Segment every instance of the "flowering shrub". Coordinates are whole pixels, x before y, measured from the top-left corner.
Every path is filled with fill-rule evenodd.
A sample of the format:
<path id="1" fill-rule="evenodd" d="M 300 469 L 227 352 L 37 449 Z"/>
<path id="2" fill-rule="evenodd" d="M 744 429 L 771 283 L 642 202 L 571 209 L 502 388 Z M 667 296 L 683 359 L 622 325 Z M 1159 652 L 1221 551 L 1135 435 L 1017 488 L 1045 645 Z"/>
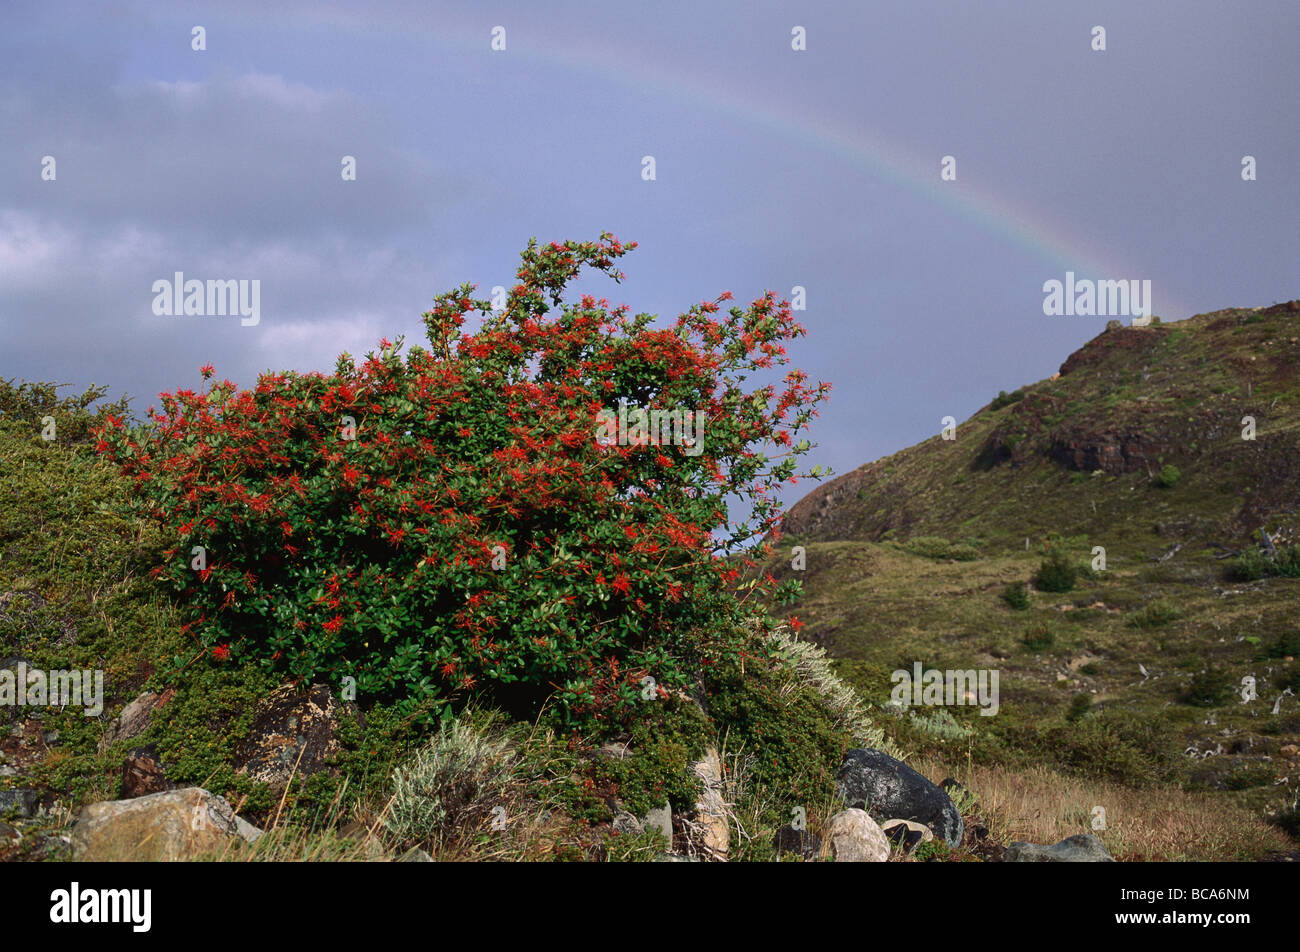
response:
<path id="1" fill-rule="evenodd" d="M 161 396 L 163 411 L 138 428 L 112 417 L 97 430 L 98 448 L 132 476 L 140 503 L 176 540 L 158 571 L 195 611 L 187 629 L 202 654 L 282 668 L 299 678 L 355 679 L 359 695 L 400 700 L 413 711 L 428 711 L 468 692 L 489 691 L 502 703 L 535 708 L 551 696 L 565 720 L 604 716 L 728 655 L 744 611 L 733 585 L 740 568 L 725 556 L 774 529 L 780 512 L 772 490 L 796 476 L 797 458 L 811 445 L 794 441 L 830 388 L 791 370 L 782 385 L 744 389 L 748 374 L 787 363 L 782 343 L 804 333 L 772 293 L 715 319 L 728 294 L 693 307 L 665 328 L 585 295 L 577 306 L 561 305 L 563 288 L 586 265 L 621 281 L 613 261 L 634 247 L 603 233 L 599 242 L 529 243 L 503 311 L 471 296 L 471 284 L 441 295 L 424 318 L 430 350 L 385 341 L 358 366 L 344 353 L 332 374 L 264 373 L 253 390 L 241 392 L 229 381 Z M 673 446 L 635 426 L 621 445 L 601 423 L 623 402 L 650 411 L 702 413 L 702 446 Z M 728 496 L 751 502 L 751 519 L 736 526 L 727 520 Z M 476 333 L 462 331 L 473 310 L 484 316 Z"/>

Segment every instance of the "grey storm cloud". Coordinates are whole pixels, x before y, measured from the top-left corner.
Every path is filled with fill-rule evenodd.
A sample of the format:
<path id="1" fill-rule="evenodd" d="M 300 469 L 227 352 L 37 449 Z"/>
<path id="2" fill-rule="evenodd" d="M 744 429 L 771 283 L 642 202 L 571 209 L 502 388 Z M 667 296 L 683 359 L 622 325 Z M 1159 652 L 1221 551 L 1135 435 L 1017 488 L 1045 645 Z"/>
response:
<path id="1" fill-rule="evenodd" d="M 9 144 L 0 155 L 0 275 L 0 343 L 6 356 L 25 355 L 28 367 L 5 366 L 3 373 L 84 385 L 93 355 L 113 354 L 112 381 L 92 372 L 97 381 L 130 390 L 142 406 L 210 360 L 247 384 L 255 372 L 281 366 L 303 369 L 328 365 L 344 346 L 363 347 L 392 332 L 391 313 L 409 311 L 411 299 L 430 300 L 427 267 L 403 238 L 426 228 L 471 185 L 474 175 L 440 170 L 424 156 L 397 148 L 390 118 L 359 97 L 259 72 L 225 72 L 200 80 L 125 79 L 105 61 L 55 37 L 16 52 L 0 89 L 0 135 Z M 257 278 L 263 287 L 263 311 L 275 315 L 253 336 L 235 334 L 225 318 L 162 320 L 151 312 L 153 282 L 178 272 L 195 279 Z M 344 155 L 358 158 L 358 180 L 344 183 L 340 174 Z M 38 175 L 47 156 L 54 158 L 57 179 L 48 183 Z"/>

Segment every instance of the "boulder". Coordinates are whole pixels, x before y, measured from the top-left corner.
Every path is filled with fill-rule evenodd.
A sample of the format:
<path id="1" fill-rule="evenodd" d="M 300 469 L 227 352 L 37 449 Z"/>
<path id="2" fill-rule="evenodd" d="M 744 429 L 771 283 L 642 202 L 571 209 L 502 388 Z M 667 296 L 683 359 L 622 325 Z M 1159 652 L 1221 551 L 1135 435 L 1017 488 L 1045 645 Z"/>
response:
<path id="1" fill-rule="evenodd" d="M 274 788 L 284 788 L 292 775 L 309 776 L 328 768 L 328 760 L 340 754 L 342 748 L 338 738 L 338 704 L 328 686 L 317 683 L 305 694 L 299 692 L 293 683 L 278 687 L 258 703 L 249 735 L 235 748 L 234 757 L 237 771 Z"/>
<path id="2" fill-rule="evenodd" d="M 864 809 L 877 821 L 899 818 L 916 821 L 926 826 L 951 847 L 959 847 L 963 836 L 963 822 L 960 814 L 946 793 L 912 768 L 879 750 L 868 748 L 848 751 L 836 775 L 838 793 L 847 806 Z"/>
<path id="3" fill-rule="evenodd" d="M 670 804 L 666 803 L 662 806 L 650 810 L 642 820 L 643 829 L 647 831 L 656 830 L 667 840 L 670 848 L 673 840 L 672 812 Z"/>
<path id="4" fill-rule="evenodd" d="M 836 862 L 884 862 L 888 860 L 891 850 L 889 842 L 880 828 L 866 811 L 856 808 L 848 808 L 837 813 L 828 821 L 820 854 L 822 860 L 830 859 Z"/>
<path id="5" fill-rule="evenodd" d="M 1023 842 L 1013 842 L 1007 848 L 1003 857 L 1004 862 L 1115 862 L 1099 839 L 1091 834 L 1079 834 L 1067 838 L 1051 846 L 1046 846 Z"/>
<path id="6" fill-rule="evenodd" d="M 707 859 L 725 861 L 728 855 L 730 838 L 729 809 L 723 794 L 722 762 L 717 749 L 709 746 L 701 760 L 692 765 L 693 772 L 702 782 L 702 794 L 696 805 L 696 815 L 693 825 Z"/>
<path id="7" fill-rule="evenodd" d="M 262 832 L 239 818 L 225 799 L 201 788 L 191 787 L 127 800 L 99 802 L 83 808 L 72 830 L 72 852 L 75 859 L 89 861 L 166 861 L 189 860 L 207 851 L 219 849 L 236 837 L 252 844 Z"/>
<path id="8" fill-rule="evenodd" d="M 17 818 L 23 819 L 30 818 L 34 815 L 37 809 L 40 794 L 34 789 L 11 789 L 9 790 L 0 790 L 0 817 L 14 811 Z"/>

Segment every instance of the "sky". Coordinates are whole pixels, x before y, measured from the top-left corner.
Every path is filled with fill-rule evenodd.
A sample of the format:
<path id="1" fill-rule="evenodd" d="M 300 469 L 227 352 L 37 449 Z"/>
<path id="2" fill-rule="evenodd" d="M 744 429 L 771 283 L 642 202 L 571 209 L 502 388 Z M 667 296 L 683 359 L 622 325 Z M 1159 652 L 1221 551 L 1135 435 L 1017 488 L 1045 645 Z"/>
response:
<path id="1" fill-rule="evenodd" d="M 728 289 L 739 302 L 806 289 L 805 336 L 790 347 L 793 364 L 835 388 L 809 435 L 818 445 L 805 460 L 842 473 L 937 434 L 946 415 L 962 421 L 998 393 L 1052 375 L 1070 353 L 1103 330 L 1109 316 L 1044 314 L 1045 281 L 1150 280 L 1152 311 L 1165 321 L 1226 307 L 1267 305 L 1300 297 L 1300 71 L 1300 2 L 860 2 L 395 2 L 59 3 L 6 0 L 0 8 L 0 378 L 107 386 L 142 415 L 162 391 L 200 387 L 199 366 L 248 387 L 266 370 L 330 371 L 342 350 L 361 356 L 384 337 L 423 341 L 420 317 L 438 293 L 466 283 L 510 286 L 527 240 L 594 240 L 605 230 L 640 246 L 620 261 L 625 283 L 593 275 L 578 287 L 667 319 Z M 154 283 L 182 271 L 186 278 L 259 280 L 259 322 L 232 316 L 156 316 Z M 355 157 L 356 180 L 343 180 L 343 156 Z M 1243 157 L 1254 157 L 1254 180 L 1243 179 Z"/>

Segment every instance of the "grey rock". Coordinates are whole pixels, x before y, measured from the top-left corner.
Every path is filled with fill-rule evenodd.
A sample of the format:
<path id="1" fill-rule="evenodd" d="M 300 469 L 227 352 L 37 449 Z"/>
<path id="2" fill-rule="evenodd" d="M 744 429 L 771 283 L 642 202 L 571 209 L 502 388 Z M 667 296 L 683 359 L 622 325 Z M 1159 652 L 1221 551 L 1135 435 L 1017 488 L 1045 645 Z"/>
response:
<path id="1" fill-rule="evenodd" d="M 433 862 L 432 858 L 430 854 L 421 848 L 414 847 L 397 858 L 396 862 Z"/>
<path id="2" fill-rule="evenodd" d="M 14 789 L 12 790 L 0 790 L 0 816 L 15 810 L 17 818 L 30 818 L 35 814 L 40 795 L 36 790 L 28 789 Z"/>
<path id="3" fill-rule="evenodd" d="M 153 712 L 164 705 L 174 695 L 174 690 L 169 690 L 162 695 L 147 691 L 142 693 L 128 703 L 100 737 L 98 749 L 101 754 L 115 743 L 134 738 L 145 732 L 150 725 Z"/>
<path id="4" fill-rule="evenodd" d="M 868 748 L 848 751 L 836 775 L 838 793 L 848 807 L 864 809 L 878 822 L 896 818 L 913 820 L 925 825 L 952 848 L 960 845 L 964 831 L 962 818 L 952 801 L 945 792 L 909 766 L 879 750 Z"/>
<path id="5" fill-rule="evenodd" d="M 613 825 L 615 832 L 626 835 L 638 835 L 644 832 L 644 825 L 634 815 L 624 810 L 619 810 L 614 814 Z"/>
<path id="6" fill-rule="evenodd" d="M 658 830 L 671 847 L 673 835 L 672 812 L 670 804 L 666 803 L 662 806 L 650 810 L 643 819 L 644 830 Z"/>
<path id="7" fill-rule="evenodd" d="M 1003 862 L 1115 862 L 1099 839 L 1091 834 L 1077 834 L 1050 846 L 1039 845 L 1026 842 L 1014 842 L 1009 845 L 1003 857 Z"/>

